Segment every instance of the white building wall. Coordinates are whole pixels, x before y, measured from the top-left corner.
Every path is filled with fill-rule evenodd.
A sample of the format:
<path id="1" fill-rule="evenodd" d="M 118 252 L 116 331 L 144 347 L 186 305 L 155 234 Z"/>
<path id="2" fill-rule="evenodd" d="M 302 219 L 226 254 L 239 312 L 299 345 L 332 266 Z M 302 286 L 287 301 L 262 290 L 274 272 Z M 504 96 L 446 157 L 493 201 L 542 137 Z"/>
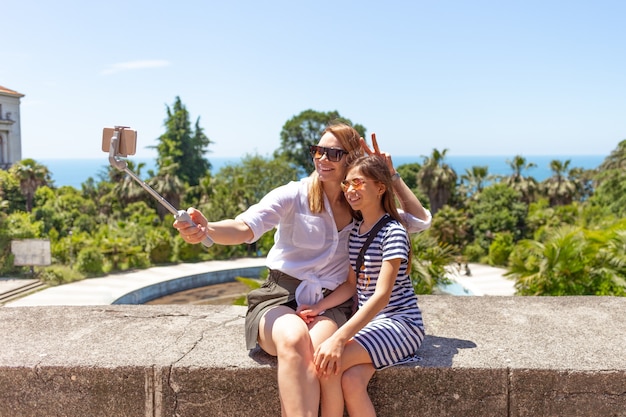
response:
<path id="1" fill-rule="evenodd" d="M 21 144 L 20 100 L 24 95 L 0 86 L 0 169 L 7 169 L 13 164 L 22 159 Z"/>

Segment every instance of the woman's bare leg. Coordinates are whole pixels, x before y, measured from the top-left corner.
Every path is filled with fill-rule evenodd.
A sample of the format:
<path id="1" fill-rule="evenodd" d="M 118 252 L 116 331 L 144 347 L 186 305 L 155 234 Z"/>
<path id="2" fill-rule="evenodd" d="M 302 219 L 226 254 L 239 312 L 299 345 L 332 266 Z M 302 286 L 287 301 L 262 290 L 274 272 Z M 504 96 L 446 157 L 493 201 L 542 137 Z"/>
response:
<path id="1" fill-rule="evenodd" d="M 259 345 L 268 353 L 278 357 L 278 386 L 280 394 L 282 413 L 283 417 L 300 416 L 317 417 L 319 412 L 320 392 L 320 386 L 313 362 L 314 343 L 316 345 L 333 333 L 337 327 L 333 321 L 324 317 L 318 319 L 308 326 L 292 309 L 284 306 L 278 306 L 266 312 L 261 320 L 259 328 Z"/>

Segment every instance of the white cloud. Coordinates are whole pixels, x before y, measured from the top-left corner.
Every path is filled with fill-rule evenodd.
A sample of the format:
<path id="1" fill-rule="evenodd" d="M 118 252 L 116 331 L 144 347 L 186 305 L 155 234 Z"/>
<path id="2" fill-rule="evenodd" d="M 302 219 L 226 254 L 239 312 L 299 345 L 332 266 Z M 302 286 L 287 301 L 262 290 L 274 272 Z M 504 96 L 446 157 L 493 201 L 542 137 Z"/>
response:
<path id="1" fill-rule="evenodd" d="M 139 60 L 133 61 L 113 64 L 101 72 L 101 75 L 108 75 L 124 71 L 138 70 L 143 69 L 165 67 L 170 65 L 170 62 L 165 60 Z"/>

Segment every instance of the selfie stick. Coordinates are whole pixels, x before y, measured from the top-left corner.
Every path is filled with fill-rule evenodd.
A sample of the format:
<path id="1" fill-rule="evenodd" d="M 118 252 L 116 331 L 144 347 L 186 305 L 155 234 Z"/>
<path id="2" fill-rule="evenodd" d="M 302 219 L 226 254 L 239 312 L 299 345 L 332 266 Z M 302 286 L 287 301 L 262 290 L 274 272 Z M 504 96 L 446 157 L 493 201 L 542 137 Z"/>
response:
<path id="1" fill-rule="evenodd" d="M 120 126 L 116 126 L 111 139 L 109 151 L 109 161 L 111 165 L 121 171 L 125 172 L 143 188 L 149 193 L 171 213 L 173 214 L 176 220 L 189 223 L 193 226 L 195 225 L 190 216 L 185 210 L 178 210 L 170 203 L 152 188 L 138 177 L 133 171 L 129 169 L 125 160 L 117 158 L 119 142 L 119 138 L 122 136 L 122 132 L 126 127 Z M 202 242 L 204 246 L 209 247 L 213 245 L 213 240 L 207 235 Z"/>

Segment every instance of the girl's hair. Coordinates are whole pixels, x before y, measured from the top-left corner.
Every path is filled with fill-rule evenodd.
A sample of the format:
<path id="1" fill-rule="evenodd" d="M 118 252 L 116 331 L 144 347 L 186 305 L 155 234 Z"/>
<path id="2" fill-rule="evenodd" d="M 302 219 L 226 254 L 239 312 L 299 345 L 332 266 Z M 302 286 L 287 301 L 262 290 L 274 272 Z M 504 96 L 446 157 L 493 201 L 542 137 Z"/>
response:
<path id="1" fill-rule="evenodd" d="M 385 186 L 385 190 L 381 198 L 381 203 L 383 208 L 391 217 L 404 225 L 404 222 L 398 213 L 396 201 L 392 183 L 392 177 L 389 169 L 386 163 L 381 157 L 374 155 L 367 155 L 355 159 L 348 168 L 350 170 L 357 170 L 365 177 L 381 183 Z"/>
<path id="2" fill-rule="evenodd" d="M 345 158 L 345 166 L 349 165 L 355 159 L 363 155 L 363 151 L 360 144 L 360 134 L 352 127 L 344 123 L 335 122 L 328 125 L 322 134 L 331 133 L 341 144 L 342 148 L 348 152 Z M 312 213 L 320 213 L 324 211 L 324 203 L 322 183 L 316 170 L 309 175 L 312 180 L 308 195 L 308 201 L 309 207 Z"/>
<path id="3" fill-rule="evenodd" d="M 406 228 L 406 225 L 398 213 L 395 194 L 393 190 L 392 177 L 389 169 L 385 161 L 380 157 L 376 155 L 367 155 L 358 158 L 353 161 L 347 170 L 358 170 L 360 174 L 369 179 L 377 181 L 381 183 L 385 186 L 385 190 L 381 198 L 381 203 L 383 208 L 390 216 L 401 224 Z M 407 274 L 411 272 L 412 258 L 412 244 L 410 236 L 407 230 L 407 235 L 409 243 L 409 248 Z M 362 217 L 360 212 L 356 212 L 356 218 L 361 219 Z"/>

